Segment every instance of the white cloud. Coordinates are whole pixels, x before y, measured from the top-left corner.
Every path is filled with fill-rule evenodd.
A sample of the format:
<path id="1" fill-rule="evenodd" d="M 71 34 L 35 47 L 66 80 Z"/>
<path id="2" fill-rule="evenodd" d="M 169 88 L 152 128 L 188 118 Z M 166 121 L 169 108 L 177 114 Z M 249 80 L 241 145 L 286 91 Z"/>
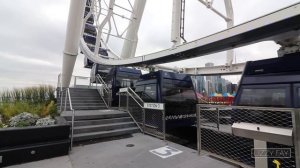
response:
<path id="1" fill-rule="evenodd" d="M 17 55 L 6 53 L 1 53 L 0 51 L 0 57 L 1 57 L 5 59 L 12 60 L 18 63 L 15 64 L 21 63 L 24 64 L 29 64 L 43 66 L 57 67 L 58 66 L 48 61 L 40 59 L 26 57 L 26 56 Z M 3 60 L 4 62 L 6 61 L 4 60 Z"/>
<path id="2" fill-rule="evenodd" d="M 0 87 L 15 87 L 49 83 L 56 86 L 57 75 L 61 71 L 62 55 L 70 0 L 32 0 L 22 1 L 0 0 L 0 18 L 3 22 L 0 27 Z M 172 6 L 172 0 L 148 0 L 146 6 L 139 33 L 138 54 L 145 54 L 168 48 L 172 45 L 170 38 Z M 224 29 L 226 28 L 225 22 L 213 13 L 207 9 L 196 0 L 186 1 L 186 19 L 185 36 L 188 41 L 200 38 Z M 236 25 L 238 24 L 297 2 L 299 0 L 232 0 L 234 9 Z M 254 60 L 273 57 L 277 56 L 278 45 L 272 42 L 266 42 L 235 49 L 237 63 L 249 60 Z M 214 62 L 217 66 L 225 63 L 226 52 L 222 52 L 207 56 L 168 64 L 167 65 L 180 67 L 185 66 L 202 66 L 207 62 Z M 89 69 L 83 69 L 83 56 L 79 54 L 74 70 L 75 75 L 89 76 Z M 216 8 L 225 13 L 223 2 L 215 1 Z M 118 48 L 119 44 L 111 44 Z M 124 1 L 118 0 L 118 4 Z"/>

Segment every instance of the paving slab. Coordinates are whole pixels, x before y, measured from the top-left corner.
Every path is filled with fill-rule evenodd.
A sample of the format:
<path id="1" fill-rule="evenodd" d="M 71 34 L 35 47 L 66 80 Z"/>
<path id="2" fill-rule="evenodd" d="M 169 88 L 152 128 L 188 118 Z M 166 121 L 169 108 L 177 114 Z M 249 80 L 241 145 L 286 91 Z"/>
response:
<path id="1" fill-rule="evenodd" d="M 68 156 L 59 157 L 35 162 L 13 166 L 7 167 L 8 168 L 236 168 L 235 166 L 210 157 L 206 155 L 199 156 L 195 150 L 170 142 L 166 142 L 150 136 L 139 133 L 136 133 L 131 137 L 97 143 L 74 147 Z"/>
<path id="2" fill-rule="evenodd" d="M 70 158 L 74 168 L 99 168 L 99 166 L 102 168 L 235 168 L 235 166 L 223 162 L 215 159 L 208 156 L 199 156 L 195 150 L 176 144 L 169 142 L 165 142 L 156 138 L 138 133 L 139 134 L 133 134 L 133 137 L 123 139 L 77 147 L 73 148 Z M 167 146 L 183 152 L 178 154 L 164 159 L 150 152 L 150 150 L 159 148 Z M 135 145 L 132 147 L 126 147 L 129 145 Z"/>

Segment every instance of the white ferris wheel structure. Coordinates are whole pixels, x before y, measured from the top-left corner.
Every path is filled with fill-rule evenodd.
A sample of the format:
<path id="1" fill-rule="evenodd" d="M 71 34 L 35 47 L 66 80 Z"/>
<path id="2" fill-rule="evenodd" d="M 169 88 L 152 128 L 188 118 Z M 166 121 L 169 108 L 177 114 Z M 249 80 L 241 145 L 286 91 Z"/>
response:
<path id="1" fill-rule="evenodd" d="M 79 46 L 81 52 L 91 61 L 98 64 L 114 66 L 127 66 L 164 68 L 169 69 L 176 69 L 171 67 L 164 67 L 157 65 L 159 64 L 183 60 L 202 56 L 222 51 L 227 51 L 226 62 L 223 66 L 209 67 L 184 68 L 183 71 L 190 74 L 227 74 L 242 73 L 245 63 L 233 64 L 233 49 L 239 47 L 259 42 L 272 40 L 281 45 L 279 56 L 289 53 L 299 51 L 300 41 L 299 37 L 300 21 L 300 2 L 239 25 L 234 25 L 234 12 L 231 0 L 224 0 L 224 6 L 226 13 L 222 13 L 214 7 L 213 0 L 198 0 L 200 5 L 204 5 L 210 10 L 222 18 L 227 24 L 226 29 L 206 37 L 191 41 L 186 41 L 184 35 L 185 5 L 185 0 L 173 0 L 172 12 L 170 48 L 160 51 L 143 55 L 136 55 L 136 50 L 138 42 L 138 33 L 147 0 L 71 0 L 67 29 L 63 61 L 62 84 L 64 87 L 68 87 L 73 70 Z M 116 43 L 119 43 L 120 52 L 115 51 L 115 47 L 111 47 Z"/>

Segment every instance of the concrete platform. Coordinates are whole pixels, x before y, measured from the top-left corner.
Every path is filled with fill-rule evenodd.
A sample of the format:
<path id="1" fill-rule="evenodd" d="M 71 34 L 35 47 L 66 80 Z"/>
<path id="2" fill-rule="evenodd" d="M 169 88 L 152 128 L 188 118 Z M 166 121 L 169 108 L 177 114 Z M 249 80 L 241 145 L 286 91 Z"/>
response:
<path id="1" fill-rule="evenodd" d="M 133 137 L 122 139 L 75 147 L 73 149 L 69 156 L 60 157 L 36 162 L 13 166 L 7 168 L 48 168 L 52 167 L 73 168 L 139 168 L 235 168 L 235 166 L 229 164 L 205 155 L 199 156 L 195 150 L 176 144 L 169 142 L 165 142 L 150 136 L 138 133 L 133 135 Z M 152 150 L 166 146 L 171 147 L 172 151 L 176 151 L 177 154 L 167 158 L 163 158 L 150 152 Z M 128 143 L 134 145 L 133 147 L 127 147 Z M 183 151 L 180 153 L 177 151 Z"/>

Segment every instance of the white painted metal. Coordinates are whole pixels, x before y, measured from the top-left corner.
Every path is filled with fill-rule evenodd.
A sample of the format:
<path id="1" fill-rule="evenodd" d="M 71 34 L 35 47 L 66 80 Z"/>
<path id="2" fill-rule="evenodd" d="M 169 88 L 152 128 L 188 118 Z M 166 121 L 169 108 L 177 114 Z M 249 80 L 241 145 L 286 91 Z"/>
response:
<path id="1" fill-rule="evenodd" d="M 258 168 L 268 168 L 268 158 L 266 157 L 255 157 L 255 167 Z M 254 138 L 254 150 L 257 149 L 267 149 L 267 145 L 266 141 L 255 140 Z"/>
<path id="2" fill-rule="evenodd" d="M 225 7 L 226 11 L 226 16 L 214 8 L 213 7 L 212 5 L 213 1 L 209 1 L 199 0 L 199 2 L 200 2 L 208 8 L 210 9 L 219 16 L 223 18 L 226 21 L 227 25 L 227 29 L 232 28 L 234 25 L 234 16 L 232 4 L 231 0 L 224 0 Z M 227 66 L 231 66 L 233 61 L 234 51 L 232 50 L 228 50 L 227 53 L 226 64 Z"/>
<path id="3" fill-rule="evenodd" d="M 227 20 L 226 18 L 227 25 L 227 29 L 232 28 L 234 25 L 234 16 L 232 4 L 231 0 L 224 0 L 225 8 L 226 8 Z M 226 65 L 228 66 L 232 66 L 233 59 L 234 55 L 234 51 L 232 50 L 228 50 L 227 52 L 227 56 Z"/>
<path id="4" fill-rule="evenodd" d="M 98 55 L 100 44 L 101 46 L 102 33 L 104 26 L 108 23 L 111 18 L 113 14 L 113 9 L 115 1 L 116 0 L 110 0 L 109 3 L 108 10 L 107 14 L 104 19 L 100 24 L 101 25 L 97 25 L 98 33 L 96 38 L 96 42 L 94 54 L 97 55 Z"/>
<path id="5" fill-rule="evenodd" d="M 209 1 L 205 0 L 207 1 L 201 0 L 197 0 L 200 2 L 208 8 L 210 9 L 215 13 L 221 17 L 226 20 L 228 19 L 230 18 L 228 18 L 223 14 L 214 8 L 213 9 L 212 2 L 214 1 Z"/>
<path id="6" fill-rule="evenodd" d="M 124 40 L 121 56 L 122 59 L 131 58 L 135 56 L 136 49 L 138 40 L 138 32 L 140 24 L 143 14 L 146 3 L 146 0 L 136 0 L 134 3 L 133 9 L 133 13 L 131 13 L 131 21 L 129 22 L 129 26 L 127 30 L 126 37 L 127 40 Z"/>
<path id="7" fill-rule="evenodd" d="M 70 82 L 77 55 L 78 55 L 78 48 L 82 27 L 84 13 L 85 1 L 71 0 L 70 5 L 68 21 L 67 26 L 66 37 L 63 57 L 62 74 L 62 87 L 69 87 Z"/>
<path id="8" fill-rule="evenodd" d="M 181 44 L 180 30 L 181 14 L 181 8 L 182 0 L 173 0 L 172 17 L 171 34 L 171 42 L 173 43 L 173 47 L 174 47 Z"/>
<path id="9" fill-rule="evenodd" d="M 184 68 L 184 70 L 183 72 L 187 74 L 195 75 L 199 74 L 204 75 L 214 75 L 218 74 L 221 75 L 238 74 L 242 74 L 243 71 L 246 63 L 240 63 L 236 64 L 232 64 L 232 66 L 224 66 L 226 65 L 219 66 L 205 67 L 197 68 L 199 67 L 191 68 Z"/>
<path id="10" fill-rule="evenodd" d="M 195 57 L 198 57 L 203 55 L 210 54 L 251 44 L 256 43 L 261 41 L 285 39 L 289 37 L 298 36 L 299 34 L 299 30 L 292 29 L 283 31 L 273 35 L 263 37 L 259 39 L 251 39 L 245 42 L 241 41 L 249 37 L 240 36 L 241 34 L 256 30 L 293 17 L 300 15 L 300 2 L 275 12 L 266 15 L 256 19 L 247 22 L 234 27 L 214 34 L 197 40 L 180 45 L 174 48 L 169 49 L 154 53 L 132 58 L 119 60 L 99 58 L 98 56 L 90 52 L 83 40 L 81 40 L 81 48 L 84 54 L 95 63 L 110 65 L 140 65 L 147 64 L 154 60 L 159 60 L 155 63 L 163 63 Z M 200 54 L 194 55 L 183 55 L 178 53 L 202 47 L 203 45 L 210 49 L 210 51 L 204 51 Z M 217 43 L 230 38 L 239 36 L 239 38 L 234 42 L 236 44 L 227 43 L 221 48 L 215 48 L 216 44 Z M 162 59 L 169 56 L 173 56 L 166 60 Z"/>

